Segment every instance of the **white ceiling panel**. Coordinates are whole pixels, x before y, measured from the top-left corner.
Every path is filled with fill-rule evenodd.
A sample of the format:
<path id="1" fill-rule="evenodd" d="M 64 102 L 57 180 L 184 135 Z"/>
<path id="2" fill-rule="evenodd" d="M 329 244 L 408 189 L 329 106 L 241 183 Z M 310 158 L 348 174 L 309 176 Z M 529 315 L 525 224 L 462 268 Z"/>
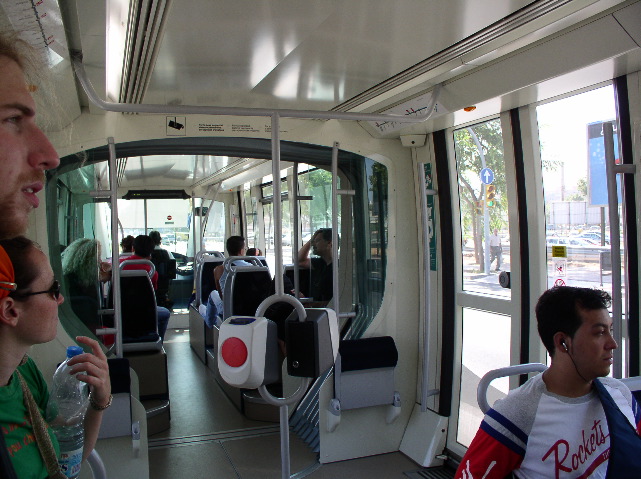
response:
<path id="1" fill-rule="evenodd" d="M 392 2 L 380 0 L 357 0 L 341 1 L 319 0 L 260 1 L 252 0 L 173 0 L 150 84 L 143 103 L 195 104 L 250 107 L 329 109 L 532 3 L 526 0 L 447 0 L 399 0 Z"/>

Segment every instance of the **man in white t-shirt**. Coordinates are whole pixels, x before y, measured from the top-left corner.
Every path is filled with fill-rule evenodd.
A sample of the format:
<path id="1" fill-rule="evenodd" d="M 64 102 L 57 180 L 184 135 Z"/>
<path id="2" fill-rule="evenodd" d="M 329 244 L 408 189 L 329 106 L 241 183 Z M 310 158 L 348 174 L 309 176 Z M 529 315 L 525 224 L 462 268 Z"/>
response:
<path id="1" fill-rule="evenodd" d="M 611 457 L 609 424 L 601 401 L 593 383 L 598 380 L 614 400 L 615 405 L 638 435 L 641 430 L 641 412 L 629 389 L 618 380 L 608 377 L 613 358 L 612 352 L 618 346 L 612 335 L 612 320 L 608 312 L 611 297 L 606 292 L 589 288 L 557 287 L 543 293 L 536 306 L 536 313 L 539 335 L 551 357 L 551 365 L 545 372 L 532 378 L 522 386 L 512 391 L 487 413 L 456 474 L 456 479 L 503 479 L 510 473 L 519 478 L 605 478 Z M 631 477 L 639 477 L 635 471 Z"/>
<path id="2" fill-rule="evenodd" d="M 501 266 L 502 256 L 502 248 L 501 239 L 498 233 L 498 229 L 494 229 L 494 234 L 489 236 L 490 246 L 490 265 L 495 259 L 497 260 L 496 267 L 495 271 L 499 271 Z"/>

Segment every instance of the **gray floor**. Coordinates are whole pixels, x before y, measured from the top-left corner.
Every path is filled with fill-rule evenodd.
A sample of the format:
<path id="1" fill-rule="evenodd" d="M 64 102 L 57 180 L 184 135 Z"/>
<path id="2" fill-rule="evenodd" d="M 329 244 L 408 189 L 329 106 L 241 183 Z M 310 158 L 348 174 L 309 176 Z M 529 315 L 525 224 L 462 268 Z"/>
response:
<path id="1" fill-rule="evenodd" d="M 149 437 L 150 479 L 198 478 L 235 479 L 282 478 L 279 424 L 248 420 L 241 415 L 217 385 L 211 373 L 190 350 L 188 330 L 168 330 L 165 342 L 165 349 L 167 353 L 171 408 L 171 429 Z M 403 472 L 417 470 L 418 466 L 399 452 L 319 466 L 317 456 L 294 434 L 290 435 L 291 474 L 307 471 L 299 476 L 315 479 L 346 478 L 366 478 L 371 479 L 404 478 Z"/>

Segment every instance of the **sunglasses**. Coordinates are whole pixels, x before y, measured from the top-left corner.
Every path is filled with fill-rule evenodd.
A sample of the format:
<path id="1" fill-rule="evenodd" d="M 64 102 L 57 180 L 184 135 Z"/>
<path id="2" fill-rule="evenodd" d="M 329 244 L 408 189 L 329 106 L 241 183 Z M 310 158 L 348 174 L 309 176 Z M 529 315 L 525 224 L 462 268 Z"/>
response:
<path id="1" fill-rule="evenodd" d="M 59 300 L 61 290 L 59 280 L 54 280 L 51 287 L 49 289 L 42 291 L 26 293 L 17 294 L 16 296 L 23 297 L 31 296 L 41 294 L 50 294 L 54 300 Z"/>

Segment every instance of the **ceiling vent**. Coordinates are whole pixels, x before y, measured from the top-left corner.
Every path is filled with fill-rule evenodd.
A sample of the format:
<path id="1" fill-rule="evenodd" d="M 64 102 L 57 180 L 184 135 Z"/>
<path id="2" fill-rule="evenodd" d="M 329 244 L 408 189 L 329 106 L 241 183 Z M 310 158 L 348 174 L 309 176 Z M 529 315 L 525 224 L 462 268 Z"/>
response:
<path id="1" fill-rule="evenodd" d="M 169 11 L 171 0 L 132 0 L 129 9 L 121 87 L 119 98 L 120 103 L 141 103 L 149 83 L 162 38 L 162 34 Z"/>

